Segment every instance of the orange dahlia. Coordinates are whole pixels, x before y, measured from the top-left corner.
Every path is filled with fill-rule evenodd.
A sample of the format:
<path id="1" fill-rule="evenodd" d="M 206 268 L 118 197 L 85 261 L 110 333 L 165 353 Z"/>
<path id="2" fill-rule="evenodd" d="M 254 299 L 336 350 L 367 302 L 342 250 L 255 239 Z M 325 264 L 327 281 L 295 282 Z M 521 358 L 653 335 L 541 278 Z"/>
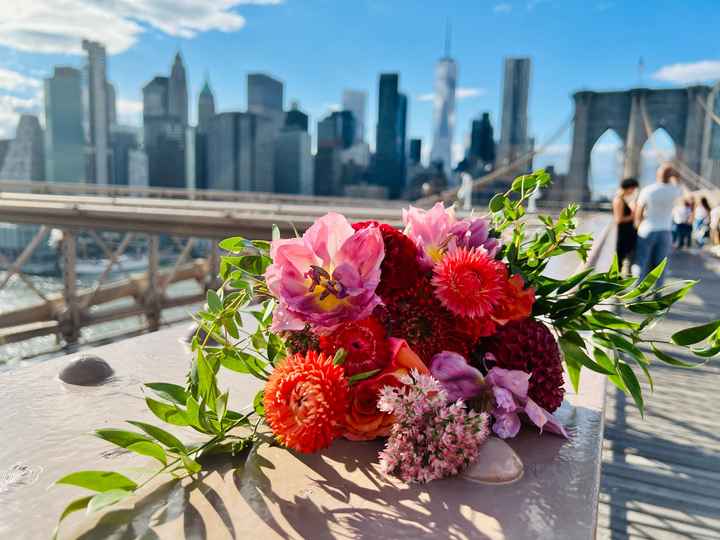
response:
<path id="1" fill-rule="evenodd" d="M 453 313 L 462 317 L 475 318 L 490 316 L 495 308 L 502 300 L 505 293 L 508 276 L 507 267 L 500 261 L 495 260 L 483 249 L 458 248 L 447 253 L 434 267 L 432 282 L 435 288 L 435 295 L 447 309 Z"/>
<path id="2" fill-rule="evenodd" d="M 327 447 L 342 433 L 344 419 L 348 408 L 349 396 L 349 385 L 344 376 L 343 367 L 334 365 L 332 358 L 309 350 L 306 354 L 296 354 L 287 357 L 277 366 L 266 383 L 264 394 L 265 417 L 277 440 L 289 448 L 305 453 L 311 453 Z"/>

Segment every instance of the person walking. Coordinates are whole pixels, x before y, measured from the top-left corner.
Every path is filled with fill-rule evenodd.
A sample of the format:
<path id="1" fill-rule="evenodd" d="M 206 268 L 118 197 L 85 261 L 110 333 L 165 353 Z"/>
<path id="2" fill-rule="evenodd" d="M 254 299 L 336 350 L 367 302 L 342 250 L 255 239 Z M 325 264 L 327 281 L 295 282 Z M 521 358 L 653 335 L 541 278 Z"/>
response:
<path id="1" fill-rule="evenodd" d="M 693 234 L 696 242 L 701 249 L 703 248 L 709 235 L 710 215 L 712 210 L 706 197 L 702 196 L 700 202 L 700 204 L 695 211 L 694 226 Z"/>
<path id="2" fill-rule="evenodd" d="M 672 238 L 674 247 L 678 249 L 685 247 L 691 247 L 692 227 L 693 216 L 692 201 L 687 199 L 678 201 L 672 212 L 673 218 L 673 231 Z"/>
<path id="3" fill-rule="evenodd" d="M 617 232 L 616 251 L 619 267 L 624 273 L 628 273 L 624 266 L 630 267 L 635 249 L 637 240 L 637 233 L 634 221 L 634 212 L 635 196 L 640 183 L 634 178 L 624 178 L 620 184 L 620 188 L 617 192 L 613 200 L 613 212 L 614 220 L 617 225 Z"/>
<path id="4" fill-rule="evenodd" d="M 683 194 L 679 186 L 678 174 L 670 163 L 659 166 L 656 177 L 657 181 L 653 185 L 647 186 L 640 191 L 635 213 L 635 222 L 637 226 L 638 234 L 635 263 L 633 267 L 634 273 L 642 280 L 653 269 L 669 256 L 672 248 L 672 238 L 671 233 L 673 222 L 672 213 L 676 200 Z M 657 287 L 661 287 L 664 281 L 664 275 L 657 281 Z"/>

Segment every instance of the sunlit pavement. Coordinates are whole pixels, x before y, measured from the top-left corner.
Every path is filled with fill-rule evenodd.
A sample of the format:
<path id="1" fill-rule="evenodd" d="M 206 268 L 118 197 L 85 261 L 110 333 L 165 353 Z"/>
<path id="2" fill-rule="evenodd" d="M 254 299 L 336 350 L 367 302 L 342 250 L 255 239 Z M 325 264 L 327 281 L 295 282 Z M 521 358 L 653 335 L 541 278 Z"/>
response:
<path id="1" fill-rule="evenodd" d="M 646 416 L 643 420 L 635 404 L 612 385 L 608 385 L 606 408 L 606 422 L 597 538 L 602 539 L 718 539 L 720 535 L 720 363 L 717 359 L 691 371 L 654 362 L 651 371 L 654 377 L 655 393 L 651 395 L 648 381 L 643 382 L 643 390 L 646 395 Z M 720 317 L 720 260 L 708 250 L 692 249 L 673 253 L 669 268 L 669 279 L 700 279 L 701 283 L 672 311 L 667 319 L 653 329 L 653 333 L 665 340 L 674 332 L 688 326 Z M 682 355 L 683 360 L 691 361 L 695 359 Z"/>

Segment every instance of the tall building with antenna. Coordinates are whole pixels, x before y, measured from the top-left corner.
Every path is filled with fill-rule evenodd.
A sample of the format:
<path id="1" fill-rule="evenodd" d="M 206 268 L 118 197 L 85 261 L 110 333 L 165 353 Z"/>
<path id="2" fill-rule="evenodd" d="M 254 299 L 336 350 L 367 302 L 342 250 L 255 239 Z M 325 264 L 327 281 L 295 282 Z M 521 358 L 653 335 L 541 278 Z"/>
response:
<path id="1" fill-rule="evenodd" d="M 433 139 L 430 156 L 431 162 L 442 163 L 443 169 L 450 179 L 452 168 L 452 146 L 455 121 L 455 99 L 457 80 L 457 65 L 450 55 L 450 26 L 447 25 L 444 56 L 437 62 L 435 72 L 433 130 Z"/>

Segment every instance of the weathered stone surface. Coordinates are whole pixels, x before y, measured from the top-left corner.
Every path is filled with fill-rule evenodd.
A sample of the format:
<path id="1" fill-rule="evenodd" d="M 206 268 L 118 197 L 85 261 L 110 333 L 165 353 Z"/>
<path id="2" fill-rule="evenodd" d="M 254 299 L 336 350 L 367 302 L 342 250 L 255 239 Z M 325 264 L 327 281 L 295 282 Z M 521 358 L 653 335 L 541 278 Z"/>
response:
<path id="1" fill-rule="evenodd" d="M 517 481 L 522 477 L 524 469 L 522 461 L 512 448 L 505 441 L 491 436 L 481 448 L 477 462 L 461 475 L 467 480 L 483 484 L 505 484 Z"/>
<path id="2" fill-rule="evenodd" d="M 62 369 L 59 374 L 59 379 L 68 384 L 86 386 L 90 386 L 100 384 L 108 380 L 115 373 L 107 362 L 101 358 L 96 356 L 82 356 L 79 358 L 73 359 L 66 365 Z"/>

